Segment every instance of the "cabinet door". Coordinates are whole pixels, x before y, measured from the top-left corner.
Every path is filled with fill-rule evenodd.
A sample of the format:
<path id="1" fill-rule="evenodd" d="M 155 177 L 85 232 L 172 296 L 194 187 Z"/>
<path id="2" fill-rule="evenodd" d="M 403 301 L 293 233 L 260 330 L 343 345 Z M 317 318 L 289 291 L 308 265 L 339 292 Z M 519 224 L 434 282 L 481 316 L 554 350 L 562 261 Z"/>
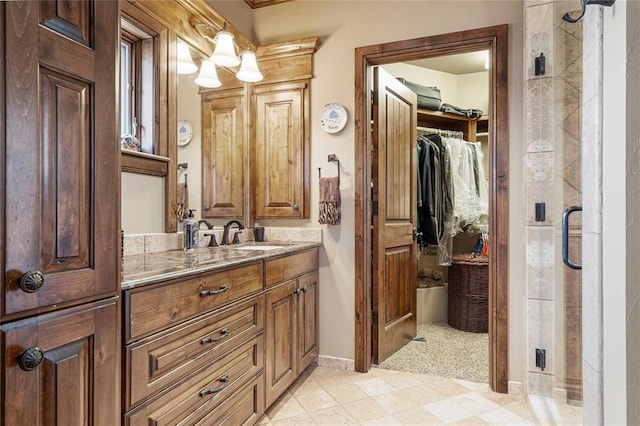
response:
<path id="1" fill-rule="evenodd" d="M 0 423 L 10 425 L 115 425 L 119 423 L 119 369 L 116 298 L 112 298 L 92 304 L 1 325 L 0 330 L 2 336 L 3 398 Z"/>
<path id="2" fill-rule="evenodd" d="M 265 382 L 266 406 L 271 405 L 293 382 L 297 376 L 297 309 L 297 281 L 294 279 L 283 284 L 266 293 L 265 347 L 266 351 L 265 364 Z"/>
<path id="3" fill-rule="evenodd" d="M 307 83 L 254 87 L 255 117 L 255 194 L 255 209 L 257 218 L 281 217 L 302 218 L 308 217 L 308 188 L 309 184 L 308 167 L 308 104 Z"/>
<path id="4" fill-rule="evenodd" d="M 318 328 L 319 320 L 318 304 L 319 300 L 318 285 L 319 275 L 317 271 L 298 278 L 298 286 L 299 290 L 297 304 L 298 332 L 298 375 L 302 373 L 317 356 L 319 352 L 318 344 L 319 338 Z"/>
<path id="5" fill-rule="evenodd" d="M 120 192 L 118 164 L 119 142 L 116 126 L 116 59 L 119 52 L 118 33 L 119 7 L 116 1 L 63 1 L 5 1 L 2 31 L 5 43 L 4 68 L 6 83 L 4 94 L 6 135 L 4 154 L 5 207 L 2 216 L 5 233 L 2 243 L 4 255 L 0 317 L 38 308 L 62 304 L 75 300 L 115 294 L 119 284 L 118 213 Z"/>
<path id="6" fill-rule="evenodd" d="M 245 169 L 244 162 L 244 91 L 241 89 L 223 94 L 217 92 L 215 98 L 204 99 L 202 103 L 202 122 L 203 126 L 202 147 L 202 216 L 207 218 L 224 217 L 242 217 L 244 212 L 244 173 Z"/>

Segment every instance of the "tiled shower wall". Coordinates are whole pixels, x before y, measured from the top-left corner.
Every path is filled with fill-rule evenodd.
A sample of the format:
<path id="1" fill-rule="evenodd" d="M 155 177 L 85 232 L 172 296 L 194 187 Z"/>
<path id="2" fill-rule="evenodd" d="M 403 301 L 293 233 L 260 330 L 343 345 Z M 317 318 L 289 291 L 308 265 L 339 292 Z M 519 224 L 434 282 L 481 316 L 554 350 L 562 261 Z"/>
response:
<path id="1" fill-rule="evenodd" d="M 581 112 L 582 76 L 582 25 L 563 22 L 561 16 L 575 7 L 575 2 L 546 0 L 530 0 L 525 2 L 525 89 L 524 98 L 525 152 L 526 236 L 527 269 L 525 282 L 527 342 L 526 355 L 527 372 L 526 385 L 528 393 L 572 400 L 582 400 L 581 313 L 581 274 L 562 264 L 562 214 L 565 208 L 581 204 Z M 580 213 L 572 215 L 569 237 L 570 259 L 580 264 L 581 228 Z M 535 365 L 535 348 L 546 349 L 546 365 L 544 370 Z M 534 60 L 542 54 L 545 58 L 545 75 L 535 75 Z M 545 203 L 546 213 L 543 221 L 535 221 L 535 203 Z"/>

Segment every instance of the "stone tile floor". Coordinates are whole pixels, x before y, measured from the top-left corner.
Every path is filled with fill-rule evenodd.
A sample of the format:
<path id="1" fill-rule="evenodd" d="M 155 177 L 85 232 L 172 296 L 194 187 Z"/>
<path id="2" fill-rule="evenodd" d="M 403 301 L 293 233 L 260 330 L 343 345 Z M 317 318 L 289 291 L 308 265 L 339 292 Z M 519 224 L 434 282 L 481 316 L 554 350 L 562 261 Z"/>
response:
<path id="1" fill-rule="evenodd" d="M 485 384 L 412 373 L 375 368 L 365 374 L 331 369 L 312 365 L 301 376 L 276 402 L 257 423 L 261 425 L 424 425 L 480 425 L 489 424 L 512 425 L 582 425 L 582 408 L 559 403 L 550 398 L 532 396 L 527 399 L 521 396 L 508 395 L 495 393 Z"/>

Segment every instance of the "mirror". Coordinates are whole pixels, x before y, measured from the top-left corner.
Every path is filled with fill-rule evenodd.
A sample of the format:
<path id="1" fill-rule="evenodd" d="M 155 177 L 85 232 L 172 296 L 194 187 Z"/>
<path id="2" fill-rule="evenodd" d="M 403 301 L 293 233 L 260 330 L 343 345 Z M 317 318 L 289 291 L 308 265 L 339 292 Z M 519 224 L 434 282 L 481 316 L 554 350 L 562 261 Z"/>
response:
<path id="1" fill-rule="evenodd" d="M 202 75 L 197 72 L 189 74 L 178 74 L 177 105 L 178 135 L 177 158 L 178 165 L 177 186 L 177 205 L 183 204 L 182 209 L 177 208 L 176 219 L 178 223 L 188 215 L 188 209 L 195 209 L 194 215 L 197 220 L 204 219 L 216 227 L 224 225 L 231 218 L 246 220 L 243 216 L 244 190 L 244 154 L 242 102 L 237 99 L 244 100 L 244 85 L 227 81 L 232 73 L 224 68 L 217 67 L 217 73 L 223 85 L 218 91 L 199 86 L 194 81 Z M 199 70 L 207 56 L 190 48 L 190 55 Z M 229 100 L 229 93 L 235 95 Z M 226 209 L 222 215 L 220 209 Z M 181 139 L 181 132 L 186 136 Z"/>
<path id="2" fill-rule="evenodd" d="M 177 205 L 183 204 L 182 208 L 178 207 L 175 218 L 178 223 L 188 215 L 187 209 L 195 209 L 194 215 L 198 220 L 202 217 L 201 206 L 201 143 L 202 138 L 201 125 L 201 97 L 199 93 L 199 88 L 194 81 L 198 73 L 191 74 L 178 74 L 177 103 L 178 136 L 177 159 L 178 164 L 177 189 Z"/>

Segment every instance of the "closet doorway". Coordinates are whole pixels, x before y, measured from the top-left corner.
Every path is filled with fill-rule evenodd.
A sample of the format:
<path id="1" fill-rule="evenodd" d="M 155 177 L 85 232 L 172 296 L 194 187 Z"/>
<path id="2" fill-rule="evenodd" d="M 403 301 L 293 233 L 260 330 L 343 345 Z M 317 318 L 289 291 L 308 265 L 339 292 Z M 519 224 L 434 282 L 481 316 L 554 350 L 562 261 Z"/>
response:
<path id="1" fill-rule="evenodd" d="M 356 130 L 356 184 L 355 199 L 356 221 L 356 305 L 355 320 L 356 326 L 355 371 L 368 371 L 372 365 L 373 353 L 377 346 L 372 328 L 375 307 L 372 303 L 375 295 L 372 286 L 372 250 L 378 243 L 372 233 L 372 201 L 376 196 L 376 188 L 371 189 L 373 165 L 386 161 L 385 153 L 372 149 L 372 129 L 377 126 L 372 113 L 373 68 L 377 66 L 454 54 L 485 50 L 489 51 L 489 112 L 488 130 L 489 136 L 489 237 L 491 248 L 489 252 L 489 383 L 493 391 L 506 393 L 508 377 L 508 335 L 507 331 L 508 307 L 508 145 L 507 49 L 508 25 L 504 25 L 461 32 L 364 47 L 356 49 L 355 104 Z"/>

